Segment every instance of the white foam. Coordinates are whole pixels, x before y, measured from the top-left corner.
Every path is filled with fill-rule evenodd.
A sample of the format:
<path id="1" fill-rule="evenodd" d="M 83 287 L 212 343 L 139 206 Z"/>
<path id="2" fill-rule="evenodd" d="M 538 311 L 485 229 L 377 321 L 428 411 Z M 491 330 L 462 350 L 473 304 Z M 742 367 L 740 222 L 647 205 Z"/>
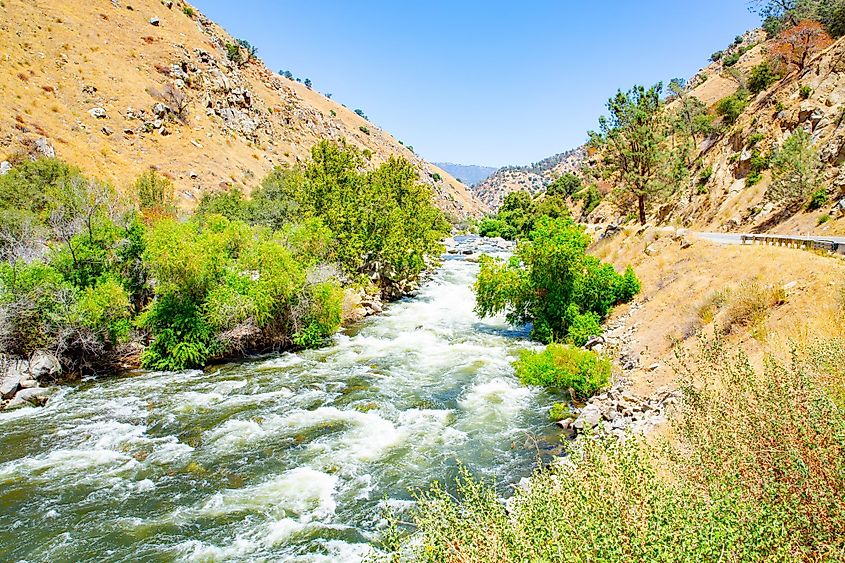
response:
<path id="1" fill-rule="evenodd" d="M 205 516 L 216 516 L 244 512 L 259 512 L 281 516 L 292 514 L 318 519 L 324 519 L 332 516 L 336 508 L 334 493 L 339 477 L 321 472 L 308 467 L 297 467 L 262 483 L 240 489 L 228 489 L 213 496 L 200 508 L 199 513 Z"/>
<path id="2" fill-rule="evenodd" d="M 462 398 L 458 400 L 460 406 L 472 417 L 484 421 L 493 418 L 501 420 L 508 420 L 514 418 L 526 405 L 532 394 L 529 389 L 519 386 L 516 382 L 500 378 L 495 378 L 489 381 L 474 384 Z"/>

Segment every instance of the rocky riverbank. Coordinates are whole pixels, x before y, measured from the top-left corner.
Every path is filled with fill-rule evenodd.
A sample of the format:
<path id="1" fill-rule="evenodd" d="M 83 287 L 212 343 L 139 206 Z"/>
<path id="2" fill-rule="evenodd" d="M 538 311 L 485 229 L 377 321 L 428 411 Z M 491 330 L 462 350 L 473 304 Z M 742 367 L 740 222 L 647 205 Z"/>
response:
<path id="1" fill-rule="evenodd" d="M 26 406 L 40 406 L 45 404 L 52 390 L 49 386 L 61 376 L 61 367 L 58 359 L 54 356 L 45 352 L 38 352 L 28 360 L 0 358 L 0 410 L 16 408 Z"/>

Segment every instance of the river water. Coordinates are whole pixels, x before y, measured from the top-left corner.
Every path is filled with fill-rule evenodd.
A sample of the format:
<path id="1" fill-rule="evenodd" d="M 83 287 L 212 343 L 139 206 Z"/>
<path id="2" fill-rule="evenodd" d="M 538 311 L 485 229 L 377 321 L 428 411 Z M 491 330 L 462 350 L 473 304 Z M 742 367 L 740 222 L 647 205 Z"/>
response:
<path id="1" fill-rule="evenodd" d="M 503 489 L 530 473 L 540 451 L 555 440 L 544 409 L 548 399 L 516 382 L 510 363 L 519 349 L 529 346 L 525 332 L 510 330 L 502 318 L 479 320 L 474 314 L 471 287 L 478 265 L 449 259 L 416 296 L 390 305 L 384 312 L 336 336 L 329 347 L 298 353 L 288 353 L 196 371 L 135 374 L 64 386 L 46 407 L 0 413 L 0 560 L 61 561 L 259 560 L 358 561 L 366 556 L 380 529 L 384 505 L 401 512 L 411 504 L 410 490 L 455 477 L 457 459 L 478 475 L 498 481 Z"/>

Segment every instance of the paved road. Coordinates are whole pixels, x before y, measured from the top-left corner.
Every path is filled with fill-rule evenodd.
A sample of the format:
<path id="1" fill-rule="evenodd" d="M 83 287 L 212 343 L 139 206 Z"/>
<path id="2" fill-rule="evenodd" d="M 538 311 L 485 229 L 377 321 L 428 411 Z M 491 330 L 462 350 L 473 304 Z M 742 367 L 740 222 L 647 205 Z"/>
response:
<path id="1" fill-rule="evenodd" d="M 727 233 L 705 232 L 694 232 L 695 235 L 706 240 L 720 244 L 741 244 L 741 236 L 745 233 Z M 790 238 L 803 240 L 818 241 L 830 241 L 845 245 L 845 237 L 839 236 L 813 235 L 805 236 L 788 235 Z M 778 236 L 775 233 L 768 236 Z"/>

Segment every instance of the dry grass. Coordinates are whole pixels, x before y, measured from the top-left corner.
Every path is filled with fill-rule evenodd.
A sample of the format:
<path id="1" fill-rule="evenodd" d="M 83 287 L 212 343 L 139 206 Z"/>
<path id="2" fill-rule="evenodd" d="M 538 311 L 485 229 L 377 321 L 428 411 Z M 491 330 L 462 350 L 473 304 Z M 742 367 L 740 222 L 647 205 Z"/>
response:
<path id="1" fill-rule="evenodd" d="M 786 302 L 786 291 L 778 284 L 766 285 L 754 280 L 743 283 L 735 290 L 730 293 L 729 301 L 723 317 L 722 329 L 726 334 L 738 327 L 748 328 L 756 326 L 764 320 L 772 309 Z"/>
<path id="2" fill-rule="evenodd" d="M 845 261 L 787 248 L 752 246 L 720 246 L 686 236 L 694 244 L 683 250 L 678 241 L 665 234 L 656 240 L 648 232 L 639 234 L 633 228 L 612 238 L 600 241 L 590 251 L 603 256 L 621 270 L 630 263 L 642 281 L 643 291 L 636 299 L 641 305 L 624 324 L 629 327 L 637 323 L 638 329 L 625 345 L 639 358 L 641 367 L 660 364 L 655 371 L 633 371 L 630 376 L 634 391 L 646 395 L 663 385 L 676 385 L 676 375 L 669 367 L 674 356 L 673 346 L 679 342 L 686 348 L 695 348 L 700 330 L 711 331 L 713 326 L 723 326 L 731 306 L 732 330 L 726 337 L 732 344 L 746 351 L 756 366 L 763 363 L 763 343 L 767 348 L 786 358 L 793 344 L 811 342 L 817 338 L 845 338 L 845 298 L 839 299 L 845 280 Z M 642 252 L 644 240 L 652 240 L 657 254 L 649 257 Z M 782 285 L 794 281 L 787 297 L 783 303 Z M 773 306 L 753 306 L 756 299 Z M 760 322 L 745 324 L 744 318 L 756 319 Z M 627 308 L 622 308 L 613 316 L 624 314 Z M 768 285 L 769 296 L 762 290 Z"/>

